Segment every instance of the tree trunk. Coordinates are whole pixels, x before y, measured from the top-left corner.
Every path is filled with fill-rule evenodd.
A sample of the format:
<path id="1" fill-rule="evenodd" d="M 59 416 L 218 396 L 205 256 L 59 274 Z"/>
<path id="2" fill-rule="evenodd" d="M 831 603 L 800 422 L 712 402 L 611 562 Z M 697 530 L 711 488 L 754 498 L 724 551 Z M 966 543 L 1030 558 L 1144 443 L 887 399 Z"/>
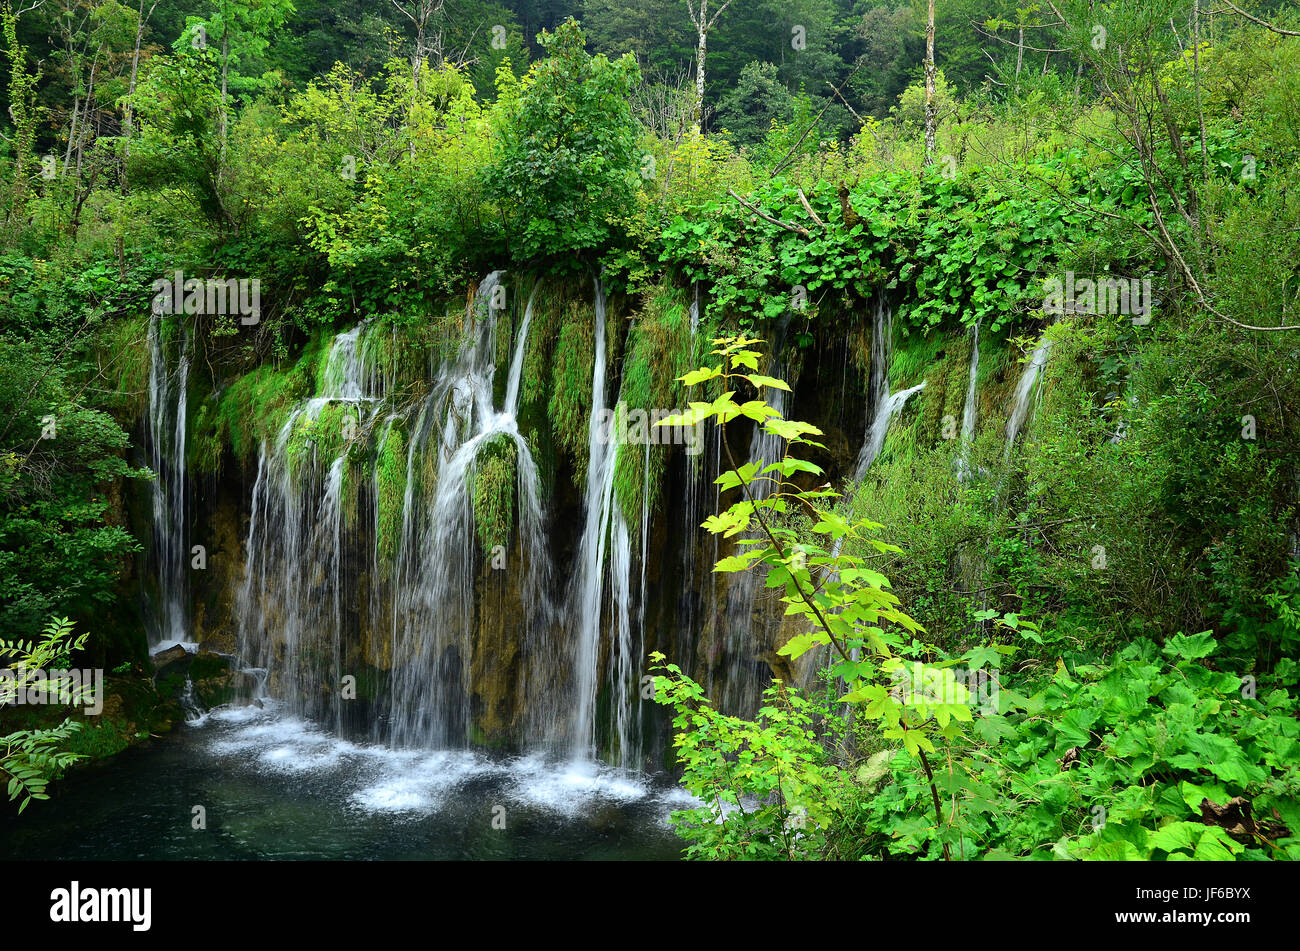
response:
<path id="1" fill-rule="evenodd" d="M 62 174 L 66 176 L 70 167 L 75 138 L 77 133 L 78 121 L 81 100 L 80 95 L 75 95 L 68 136 L 68 140 L 62 165 Z"/>
<path id="2" fill-rule="evenodd" d="M 1192 31 L 1194 76 L 1194 86 L 1197 109 L 1200 141 L 1202 179 L 1208 182 L 1208 166 L 1206 132 L 1204 113 L 1201 97 L 1201 92 L 1199 58 L 1200 34 L 1199 5 L 1200 0 L 1194 0 L 1192 13 L 1193 21 Z"/>
<path id="3" fill-rule="evenodd" d="M 128 86 L 128 95 L 124 103 L 123 116 L 123 134 L 124 138 L 123 155 L 124 167 L 122 177 L 123 188 L 125 192 L 126 181 L 125 162 L 129 159 L 130 143 L 133 132 L 133 97 L 137 87 L 138 68 L 144 30 L 148 17 L 144 11 L 144 0 L 140 0 L 137 24 L 137 29 Z M 149 12 L 151 16 L 154 7 L 151 7 Z"/>
<path id="4" fill-rule="evenodd" d="M 928 166 L 933 163 L 937 120 L 937 106 L 935 98 L 936 73 L 934 59 L 935 13 L 934 0 L 929 0 L 926 34 L 926 49 L 924 69 L 925 73 L 925 148 L 924 165 Z"/>
<path id="5" fill-rule="evenodd" d="M 227 140 L 227 101 L 228 79 L 228 38 L 229 32 L 228 25 L 223 22 L 222 47 L 222 71 L 220 113 L 220 128 L 219 133 L 221 156 L 223 166 L 226 158 Z"/>
<path id="6" fill-rule="evenodd" d="M 1015 77 L 1018 89 L 1018 81 L 1022 71 L 1024 48 L 1024 27 L 1022 23 L 1018 28 L 1017 53 Z"/>
<path id="7" fill-rule="evenodd" d="M 701 5 L 699 13 L 698 28 L 695 123 L 697 132 L 702 132 L 705 82 L 705 67 L 707 36 L 707 0 L 700 0 Z"/>

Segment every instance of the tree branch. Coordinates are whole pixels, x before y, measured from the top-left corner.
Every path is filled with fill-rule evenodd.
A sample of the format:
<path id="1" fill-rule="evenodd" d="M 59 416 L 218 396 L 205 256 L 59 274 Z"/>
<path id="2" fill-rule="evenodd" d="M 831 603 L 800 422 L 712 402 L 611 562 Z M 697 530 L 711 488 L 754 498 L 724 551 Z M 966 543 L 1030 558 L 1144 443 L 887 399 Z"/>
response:
<path id="1" fill-rule="evenodd" d="M 754 205 L 742 198 L 733 190 L 733 189 L 728 188 L 728 194 L 761 218 L 773 224 L 806 238 L 812 237 L 810 232 L 802 226 L 786 223 L 769 215 Z"/>
<path id="2" fill-rule="evenodd" d="M 1229 0 L 1222 1 L 1232 10 L 1241 16 L 1273 32 L 1283 35 L 1296 37 L 1300 37 L 1300 32 L 1286 30 L 1275 26 L 1244 11 Z"/>

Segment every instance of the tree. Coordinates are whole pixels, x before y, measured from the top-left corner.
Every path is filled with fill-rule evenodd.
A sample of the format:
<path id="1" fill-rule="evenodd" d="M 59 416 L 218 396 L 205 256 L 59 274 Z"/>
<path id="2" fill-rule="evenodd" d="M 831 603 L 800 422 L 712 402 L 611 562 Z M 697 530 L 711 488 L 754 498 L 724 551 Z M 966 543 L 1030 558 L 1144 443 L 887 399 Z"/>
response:
<path id="1" fill-rule="evenodd" d="M 133 101 L 138 78 L 141 48 L 147 24 L 157 6 L 156 0 L 145 11 L 145 0 L 140 0 L 136 23 L 136 30 L 127 93 L 123 100 L 123 127 L 122 131 L 125 141 L 123 150 L 124 160 L 129 159 L 129 150 L 130 138 L 134 132 Z"/>
<path id="2" fill-rule="evenodd" d="M 446 0 L 390 0 L 394 8 L 402 14 L 414 29 L 415 41 L 411 56 L 412 87 L 418 88 L 420 71 L 427 56 L 432 53 L 435 63 L 442 63 L 444 54 L 440 21 Z M 430 21 L 433 21 L 434 30 L 430 31 Z"/>
<path id="3" fill-rule="evenodd" d="M 937 108 L 935 100 L 935 73 L 934 50 L 935 24 L 935 7 L 934 0 L 928 0 L 928 11 L 926 33 L 926 51 L 924 67 L 925 77 L 925 150 L 924 163 L 927 167 L 933 163 L 937 118 Z"/>
<path id="4" fill-rule="evenodd" d="M 0 364 L 7 368 L 0 376 L 0 399 L 13 413 L 0 430 L 0 635 L 17 636 L 32 630 L 53 612 L 87 616 L 114 599 L 124 557 L 139 550 L 139 543 L 121 526 L 109 519 L 108 487 L 114 480 L 144 476 L 122 458 L 129 437 L 109 414 L 86 406 L 66 376 L 70 342 L 55 349 L 50 345 L 0 334 Z"/>
<path id="5" fill-rule="evenodd" d="M 596 50 L 612 55 L 628 52 L 636 56 L 644 74 L 655 77 L 675 74 L 678 70 L 688 67 L 692 58 L 695 38 L 679 16 L 681 0 L 583 0 L 581 21 L 591 43 Z"/>
<path id="6" fill-rule="evenodd" d="M 708 13 L 708 0 L 687 0 L 689 15 L 697 33 L 696 82 L 696 107 L 695 124 L 697 132 L 702 130 L 704 113 L 705 69 L 707 49 L 707 39 L 709 32 L 713 30 L 721 16 L 731 4 L 731 0 L 724 0 L 711 17 Z"/>
<path id="7" fill-rule="evenodd" d="M 25 208 L 37 129 L 42 111 L 36 100 L 36 88 L 41 72 L 28 72 L 27 52 L 19 42 L 17 34 L 17 15 L 7 3 L 0 13 L 0 27 L 3 31 L 6 57 L 9 63 L 9 78 L 8 87 L 10 115 L 14 122 L 13 144 L 14 148 L 13 178 L 7 212 L 7 220 L 19 220 Z"/>
<path id="8" fill-rule="evenodd" d="M 795 113 L 795 98 L 779 79 L 777 67 L 770 63 L 754 62 L 746 66 L 736 87 L 723 98 L 718 109 L 717 123 L 731 133 L 738 144 L 754 144 L 760 142 L 775 123 L 788 122 Z"/>
<path id="9" fill-rule="evenodd" d="M 228 125 L 228 100 L 231 83 L 231 68 L 260 55 L 266 50 L 271 32 L 283 25 L 294 11 L 293 0 L 217 0 L 217 6 L 207 19 L 189 18 L 184 40 L 192 45 L 206 45 L 209 38 L 220 37 L 219 61 L 221 74 L 219 125 L 219 139 L 223 163 L 225 159 Z M 243 85 L 257 85 L 255 81 Z"/>
<path id="10" fill-rule="evenodd" d="M 637 205 L 640 157 L 628 98 L 639 79 L 639 70 L 630 54 L 611 62 L 602 53 L 592 57 L 585 49 L 585 34 L 571 17 L 551 33 L 544 31 L 539 38 L 548 54 L 519 81 L 507 70 L 499 71 L 499 99 L 493 113 L 501 143 L 498 159 L 488 171 L 489 188 L 496 194 L 518 244 L 513 250 L 521 257 L 541 257 L 592 250 L 605 244 L 612 237 L 612 223 Z"/>
<path id="11" fill-rule="evenodd" d="M 916 51 L 917 22 L 911 6 L 888 7 L 879 5 L 863 13 L 855 27 L 856 43 L 855 72 L 849 84 L 862 115 L 883 118 L 908 84 L 908 76 Z"/>

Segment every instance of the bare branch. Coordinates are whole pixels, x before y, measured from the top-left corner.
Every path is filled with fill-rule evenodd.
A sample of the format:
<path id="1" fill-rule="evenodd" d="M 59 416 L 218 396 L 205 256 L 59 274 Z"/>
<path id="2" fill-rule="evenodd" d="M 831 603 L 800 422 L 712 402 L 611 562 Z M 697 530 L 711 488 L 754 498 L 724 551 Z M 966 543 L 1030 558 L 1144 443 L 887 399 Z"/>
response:
<path id="1" fill-rule="evenodd" d="M 801 203 L 809 215 L 816 223 L 824 228 L 827 225 L 817 215 L 811 206 L 802 188 L 798 188 L 797 193 Z"/>
<path id="2" fill-rule="evenodd" d="M 1275 26 L 1244 11 L 1229 0 L 1222 0 L 1228 7 L 1241 16 L 1271 31 L 1282 35 L 1291 36 L 1300 36 L 1300 32 L 1286 30 Z"/>
<path id="3" fill-rule="evenodd" d="M 782 228 L 807 238 L 811 236 L 810 232 L 802 226 L 786 223 L 769 215 L 756 206 L 742 198 L 732 189 L 728 187 L 728 194 L 761 218 Z"/>

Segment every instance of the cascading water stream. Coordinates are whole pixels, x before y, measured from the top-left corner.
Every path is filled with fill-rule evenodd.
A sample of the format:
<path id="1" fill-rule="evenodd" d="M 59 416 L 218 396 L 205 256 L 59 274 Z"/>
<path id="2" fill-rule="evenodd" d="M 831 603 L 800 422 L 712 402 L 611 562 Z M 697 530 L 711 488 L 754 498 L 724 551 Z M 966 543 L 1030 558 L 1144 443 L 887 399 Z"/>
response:
<path id="1" fill-rule="evenodd" d="M 493 272 L 480 284 L 470 316 L 471 340 L 440 379 L 422 409 L 408 452 L 402 535 L 394 586 L 392 691 L 389 707 L 389 739 L 394 745 L 443 747 L 468 743 L 476 613 L 475 578 L 477 543 L 473 488 L 482 452 L 495 443 L 508 443 L 514 454 L 518 504 L 518 529 L 524 568 L 519 574 L 522 611 L 521 638 L 527 644 L 537 615 L 545 611 L 546 552 L 540 478 L 530 449 L 516 421 L 522 372 L 536 291 L 529 297 L 508 373 L 504 408 L 497 413 L 491 400 L 498 312 L 492 305 L 502 272 Z M 438 464 L 430 480 L 423 479 L 426 453 L 434 453 Z M 439 425 L 439 409 L 447 413 Z"/>
<path id="2" fill-rule="evenodd" d="M 1029 361 L 1017 384 L 1012 411 L 1006 429 L 1006 445 L 1004 457 L 1009 459 L 1017 437 L 1027 419 L 1031 404 L 1031 399 L 1036 391 L 1036 384 L 1050 353 L 1051 341 L 1044 337 L 1033 350 Z"/>
<path id="3" fill-rule="evenodd" d="M 969 459 L 970 448 L 974 440 L 977 422 L 977 381 L 979 362 L 979 325 L 978 320 L 972 329 L 972 348 L 968 379 L 968 383 L 963 410 L 959 449 L 956 465 L 957 478 L 961 482 L 967 481 L 972 474 Z"/>
<path id="4" fill-rule="evenodd" d="M 924 381 L 916 386 L 888 395 L 879 408 L 868 432 L 867 439 L 858 457 L 854 482 L 860 482 L 872 464 L 881 452 L 892 421 L 900 412 L 910 397 L 924 388 L 926 384 Z"/>
<path id="5" fill-rule="evenodd" d="M 374 436 L 377 449 L 405 429 L 406 415 L 386 406 L 387 380 L 377 357 L 379 335 L 367 321 L 334 337 L 319 379 L 318 394 L 295 407 L 272 444 L 262 446 L 253 493 L 244 582 L 240 591 L 241 645 L 247 664 L 272 670 L 271 686 L 295 711 L 341 728 L 340 683 L 344 676 L 345 648 L 369 621 L 368 660 L 391 670 L 382 731 L 394 746 L 444 747 L 468 742 L 476 608 L 477 540 L 473 490 L 482 455 L 490 447 L 509 456 L 516 474 L 519 557 L 506 559 L 521 602 L 521 638 L 531 650 L 538 617 L 547 615 L 545 588 L 548 573 L 539 473 L 516 421 L 533 300 L 528 301 L 509 367 L 504 408 L 498 412 L 492 401 L 500 271 L 482 281 L 467 313 L 468 339 L 435 380 L 429 396 L 421 403 L 408 441 L 400 523 L 392 555 L 381 557 L 379 535 L 380 474 L 378 461 L 359 486 L 347 486 L 359 473 L 348 454 L 354 441 Z M 370 493 L 372 523 L 362 524 L 357 495 Z M 349 556 L 353 549 L 373 536 L 373 553 L 364 561 Z M 389 632 L 386 659 L 377 632 Z M 362 586 L 362 564 L 371 567 L 369 581 Z M 340 441 L 325 426 L 343 425 Z M 337 452 L 324 454 L 319 446 L 336 444 Z"/>
<path id="6" fill-rule="evenodd" d="M 619 450 L 615 430 L 607 426 L 606 381 L 606 300 L 603 286 L 597 277 L 594 290 L 595 340 L 584 528 L 578 552 L 578 579 L 572 593 L 574 618 L 578 627 L 574 650 L 575 702 L 571 751 L 579 760 L 592 760 L 597 748 L 595 713 L 600 678 L 601 632 L 605 609 L 606 558 L 608 549 L 609 613 L 612 630 L 609 667 L 615 752 L 612 758 L 621 765 L 633 762 L 633 693 L 631 689 L 632 655 L 630 616 L 631 539 L 620 505 L 615 503 L 614 478 Z"/>
<path id="7" fill-rule="evenodd" d="M 873 329 L 870 375 L 873 415 L 856 462 L 853 483 L 859 484 L 882 450 L 892 421 L 901 411 L 910 397 L 925 387 L 925 382 L 897 393 L 890 393 L 889 365 L 892 355 L 892 313 L 882 295 L 877 298 L 877 306 Z"/>
<path id="8" fill-rule="evenodd" d="M 377 413 L 384 382 L 364 338 L 368 321 L 334 337 L 318 387 L 319 394 L 295 406 L 271 445 L 260 446 L 246 549 L 245 575 L 238 597 L 241 652 L 248 666 L 274 671 L 276 692 L 289 699 L 292 709 L 339 727 L 341 711 L 338 704 L 344 605 L 356 600 L 347 580 L 343 515 L 346 460 L 349 446 L 363 424 Z M 320 452 L 319 442 L 333 442 L 336 434 L 322 432 L 322 412 L 337 402 L 346 406 L 335 422 L 340 426 L 338 454 L 327 457 Z"/>
<path id="9" fill-rule="evenodd" d="M 182 320 L 177 319 L 178 345 L 175 369 L 170 368 L 161 314 L 151 314 L 148 336 L 151 357 L 149 387 L 149 437 L 151 466 L 156 475 L 152 493 L 153 535 L 153 554 L 157 572 L 158 596 L 150 638 L 151 650 L 155 652 L 177 644 L 194 647 L 189 641 L 187 572 L 190 553 L 186 542 L 187 530 L 186 435 L 190 336 Z"/>
<path id="10" fill-rule="evenodd" d="M 963 444 L 968 444 L 974 439 L 977 421 L 977 379 L 980 355 L 979 350 L 979 325 L 978 320 L 972 330 L 972 350 L 968 378 L 968 383 L 963 410 L 961 437 Z"/>

